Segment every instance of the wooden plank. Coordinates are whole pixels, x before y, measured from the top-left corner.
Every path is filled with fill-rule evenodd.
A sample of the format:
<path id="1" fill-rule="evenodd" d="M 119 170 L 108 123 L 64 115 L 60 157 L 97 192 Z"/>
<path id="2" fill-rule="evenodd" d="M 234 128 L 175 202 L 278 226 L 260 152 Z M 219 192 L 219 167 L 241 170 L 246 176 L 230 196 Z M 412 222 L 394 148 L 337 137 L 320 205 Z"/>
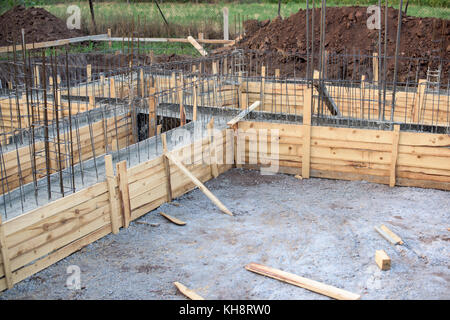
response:
<path id="1" fill-rule="evenodd" d="M 118 194 L 116 190 L 117 182 L 116 175 L 115 177 L 113 168 L 112 159 L 112 155 L 109 154 L 104 157 L 105 161 L 105 171 L 108 187 L 110 202 L 111 226 L 113 234 L 117 234 L 119 231 L 119 221 L 120 215 L 118 205 Z"/>
<path id="2" fill-rule="evenodd" d="M 383 231 L 391 237 L 395 242 L 395 244 L 399 244 L 402 245 L 403 243 L 402 239 L 394 233 L 388 228 L 384 225 L 381 225 L 380 228 Z"/>
<path id="3" fill-rule="evenodd" d="M 143 38 L 113 37 L 109 38 L 105 37 L 103 40 L 102 38 L 91 40 L 94 41 L 108 41 L 121 42 L 123 41 L 128 42 L 132 41 L 137 42 L 137 41 L 142 42 L 156 42 L 185 43 L 189 43 L 189 40 L 185 38 Z M 235 40 L 212 39 L 202 39 L 200 38 L 196 40 L 198 43 L 215 44 L 229 44 L 231 45 L 235 43 Z"/>
<path id="4" fill-rule="evenodd" d="M 61 236 L 54 238 L 49 238 L 44 244 L 34 248 L 32 250 L 22 253 L 13 259 L 11 261 L 11 269 L 16 270 L 26 265 L 31 262 L 44 256 L 90 233 L 107 224 L 110 224 L 109 206 L 105 206 L 79 218 L 78 217 L 70 230 Z"/>
<path id="5" fill-rule="evenodd" d="M 399 243 L 394 239 L 387 233 L 379 227 L 375 226 L 374 228 L 381 236 L 387 240 L 392 244 L 395 245 Z"/>
<path id="6" fill-rule="evenodd" d="M 6 237 L 22 229 L 30 226 L 56 214 L 74 207 L 95 197 L 106 192 L 107 190 L 107 184 L 103 183 L 98 183 L 94 185 L 66 197 L 54 201 L 46 205 L 16 217 L 4 222 L 5 228 L 5 235 Z"/>
<path id="7" fill-rule="evenodd" d="M 324 139 L 345 141 L 360 142 L 366 142 L 387 144 L 392 145 L 392 133 L 388 131 L 372 130 L 364 129 L 344 128 L 326 127 L 322 127 L 312 126 L 312 138 L 317 139 Z"/>
<path id="8" fill-rule="evenodd" d="M 14 272 L 15 283 L 19 282 L 42 270 L 63 259 L 73 253 L 79 250 L 85 246 L 103 237 L 111 232 L 111 228 L 109 224 L 108 224 L 89 234 L 48 255 L 42 258 L 30 265 L 20 269 Z"/>
<path id="9" fill-rule="evenodd" d="M 389 270 L 391 266 L 391 260 L 384 250 L 376 250 L 375 257 L 375 261 L 379 268 L 384 271 L 387 270 Z"/>
<path id="10" fill-rule="evenodd" d="M 174 217 L 162 212 L 159 212 L 159 214 L 171 222 L 177 225 L 178 225 L 182 226 L 186 224 L 187 223 Z"/>
<path id="11" fill-rule="evenodd" d="M 51 239 L 56 238 L 70 231 L 72 223 L 80 219 L 85 219 L 84 215 L 89 214 L 105 206 L 109 205 L 109 196 L 107 192 L 97 196 L 72 208 L 63 211 L 46 219 L 42 219 L 37 223 L 22 229 L 19 231 L 7 237 L 8 244 L 10 252 L 10 257 L 13 258 L 19 255 L 42 245 Z"/>
<path id="12" fill-rule="evenodd" d="M 392 146 L 391 160 L 390 177 L 390 187 L 394 187 L 395 186 L 396 176 L 396 169 L 398 153 L 399 140 L 400 132 L 400 125 L 394 125 Z"/>
<path id="13" fill-rule="evenodd" d="M 79 37 L 43 42 L 26 44 L 25 46 L 26 50 L 30 50 L 35 49 L 53 47 L 66 45 L 71 43 L 75 43 L 87 41 L 105 41 L 107 38 L 107 34 L 96 35 Z M 0 53 L 13 52 L 14 49 L 13 46 L 6 46 L 4 47 L 0 47 Z M 16 45 L 15 51 L 22 51 L 22 45 Z"/>
<path id="14" fill-rule="evenodd" d="M 198 187 L 221 211 L 231 216 L 233 216 L 233 215 L 211 192 L 204 186 L 202 182 L 199 181 L 196 177 L 192 175 L 189 171 L 176 157 L 171 154 L 167 152 L 165 156 L 170 160 Z"/>
<path id="15" fill-rule="evenodd" d="M 203 56 L 207 56 L 209 54 L 204 49 L 192 36 L 188 36 L 187 40 L 191 43 L 198 52 Z"/>
<path id="16" fill-rule="evenodd" d="M 4 229 L 4 226 L 2 222 L 1 215 L 0 217 L 0 248 L 2 261 L 4 276 L 5 276 L 6 284 L 7 288 L 10 289 L 13 287 L 14 283 L 11 267 L 9 255 L 8 246 L 6 240 Z"/>
<path id="17" fill-rule="evenodd" d="M 260 105 L 260 101 L 255 101 L 251 106 L 246 109 L 242 111 L 234 118 L 227 123 L 228 126 L 231 127 L 238 123 L 240 121 L 247 115 L 254 110 Z"/>
<path id="18" fill-rule="evenodd" d="M 181 293 L 192 300 L 205 300 L 204 298 L 199 295 L 182 284 L 178 282 L 174 282 L 174 284 Z"/>
<path id="19" fill-rule="evenodd" d="M 335 299 L 342 300 L 356 300 L 360 299 L 360 295 L 355 294 L 345 290 L 328 285 L 306 278 L 290 273 L 262 265 L 254 263 L 249 264 L 244 267 L 250 271 L 269 277 L 315 292 Z"/>
<path id="20" fill-rule="evenodd" d="M 450 147 L 450 135 L 442 134 L 425 133 L 407 132 L 402 132 L 399 141 L 400 146 L 408 145 L 409 146 L 424 146 L 428 147 L 432 146 L 439 147 Z"/>
<path id="21" fill-rule="evenodd" d="M 130 202 L 129 187 L 127 175 L 127 166 L 125 160 L 116 164 L 116 170 L 118 178 L 119 184 L 119 188 L 120 198 L 122 205 L 122 214 L 124 222 L 124 228 L 128 228 L 130 222 L 131 216 L 131 209 Z"/>

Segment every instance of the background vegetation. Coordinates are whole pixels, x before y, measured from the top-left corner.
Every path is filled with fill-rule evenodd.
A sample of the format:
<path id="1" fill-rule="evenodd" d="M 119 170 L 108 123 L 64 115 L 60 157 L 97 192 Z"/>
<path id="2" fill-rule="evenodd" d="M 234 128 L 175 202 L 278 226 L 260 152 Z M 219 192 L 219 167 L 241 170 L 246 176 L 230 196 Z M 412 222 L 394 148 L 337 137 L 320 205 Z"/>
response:
<path id="1" fill-rule="evenodd" d="M 242 21 L 249 19 L 257 19 L 261 20 L 274 18 L 277 14 L 278 5 L 276 0 L 251 1 L 247 0 L 235 1 L 176 0 L 169 1 L 159 0 L 161 9 L 170 25 L 166 26 L 153 0 L 126 0 L 107 1 L 95 0 L 95 14 L 97 26 L 97 33 L 106 33 L 110 27 L 114 36 L 130 36 L 133 32 L 134 36 L 149 37 L 185 37 L 189 35 L 197 36 L 198 32 L 203 32 L 206 38 L 223 38 L 222 8 L 228 6 L 230 14 L 229 20 L 231 37 L 236 36 L 242 29 Z M 82 11 L 82 32 L 94 34 L 91 22 L 88 1 L 34 0 L 2 0 L 2 12 L 17 4 L 23 4 L 27 6 L 40 6 L 64 20 L 70 15 L 65 11 L 70 4 L 79 5 Z M 409 0 L 408 15 L 423 17 L 435 17 L 450 19 L 450 9 L 448 5 L 448 0 Z M 306 0 L 283 0 L 281 15 L 287 17 L 302 8 L 306 8 Z M 377 4 L 379 0 L 328 0 L 326 5 L 331 6 L 360 5 Z M 317 6 L 321 5 L 319 0 L 315 0 Z"/>

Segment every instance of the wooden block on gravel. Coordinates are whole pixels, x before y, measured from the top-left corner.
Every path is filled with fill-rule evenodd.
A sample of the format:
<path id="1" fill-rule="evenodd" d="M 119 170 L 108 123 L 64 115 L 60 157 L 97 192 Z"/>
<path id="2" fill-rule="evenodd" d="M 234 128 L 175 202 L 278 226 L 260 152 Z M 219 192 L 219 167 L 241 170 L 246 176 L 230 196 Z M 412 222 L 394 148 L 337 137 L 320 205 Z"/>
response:
<path id="1" fill-rule="evenodd" d="M 378 266 L 381 270 L 389 270 L 391 266 L 391 260 L 384 250 L 377 250 L 375 256 L 375 261 Z"/>

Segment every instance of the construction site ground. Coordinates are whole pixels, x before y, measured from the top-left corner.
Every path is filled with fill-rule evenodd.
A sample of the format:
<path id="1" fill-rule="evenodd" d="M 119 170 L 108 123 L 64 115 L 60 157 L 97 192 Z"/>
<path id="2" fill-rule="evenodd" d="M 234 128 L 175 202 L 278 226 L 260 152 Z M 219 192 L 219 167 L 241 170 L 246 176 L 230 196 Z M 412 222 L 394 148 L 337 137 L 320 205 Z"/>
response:
<path id="1" fill-rule="evenodd" d="M 205 184 L 236 216 L 231 217 L 220 212 L 198 188 L 149 213 L 115 235 L 110 234 L 20 283 L 0 295 L 0 299 L 186 299 L 173 285 L 173 281 L 179 281 L 206 299 L 329 299 L 322 295 L 247 271 L 244 265 L 254 262 L 283 270 L 360 294 L 362 299 L 450 299 L 450 273 L 448 262 L 450 243 L 450 198 L 446 191 L 404 187 L 392 187 L 360 181 L 342 181 L 312 178 L 301 180 L 289 175 L 263 175 L 258 171 L 232 169 Z M 66 288 L 67 269 L 71 265 L 78 265 L 81 271 L 81 290 L 73 290 Z M 393 246 L 373 229 L 383 223 L 402 238 L 406 244 Z M 381 271 L 375 263 L 375 251 L 382 249 L 393 259 L 390 271 Z M 164 212 L 187 222 L 186 226 L 176 226 L 157 213 Z"/>

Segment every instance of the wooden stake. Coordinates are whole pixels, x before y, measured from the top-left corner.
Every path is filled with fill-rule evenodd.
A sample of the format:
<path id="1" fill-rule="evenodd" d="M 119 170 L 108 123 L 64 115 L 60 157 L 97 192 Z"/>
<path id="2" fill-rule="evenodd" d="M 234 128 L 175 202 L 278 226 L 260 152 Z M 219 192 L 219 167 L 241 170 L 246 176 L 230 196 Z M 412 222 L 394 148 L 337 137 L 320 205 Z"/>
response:
<path id="1" fill-rule="evenodd" d="M 115 80 L 114 78 L 110 78 L 110 92 L 111 90 L 110 94 L 111 98 L 116 98 Z"/>
<path id="2" fill-rule="evenodd" d="M 205 300 L 204 298 L 199 295 L 182 284 L 178 282 L 174 282 L 174 284 L 181 293 L 192 300 Z"/>
<path id="3" fill-rule="evenodd" d="M 180 80 L 180 84 L 179 88 L 178 95 L 180 118 L 180 126 L 184 126 L 186 123 L 186 116 L 184 106 L 184 80 L 183 75 L 181 75 Z"/>
<path id="4" fill-rule="evenodd" d="M 145 91 L 144 87 L 145 89 L 144 76 L 143 69 L 140 69 L 140 84 L 141 96 L 144 97 L 145 95 Z"/>
<path id="5" fill-rule="evenodd" d="M 426 86 L 427 80 L 423 79 L 420 79 L 418 83 L 416 95 L 416 98 L 413 109 L 412 120 L 415 123 L 419 123 L 420 115 L 424 99 Z"/>
<path id="6" fill-rule="evenodd" d="M 264 103 L 265 97 L 264 99 L 265 93 L 265 82 L 266 72 L 266 68 L 265 66 L 261 66 L 261 86 L 260 93 L 261 107 L 262 105 L 261 109 L 264 110 Z"/>
<path id="7" fill-rule="evenodd" d="M 88 64 L 86 68 L 87 72 L 87 82 L 91 82 L 92 80 L 92 65 L 90 64 Z"/>
<path id="8" fill-rule="evenodd" d="M 129 188 L 127 174 L 127 168 L 125 160 L 116 164 L 116 169 L 119 182 L 119 187 L 120 197 L 122 205 L 122 214 L 124 221 L 124 228 L 128 228 L 131 218 L 131 209 L 129 193 Z"/>
<path id="9" fill-rule="evenodd" d="M 310 178 L 310 171 L 311 137 L 311 105 L 312 107 L 311 98 L 311 89 L 306 89 L 304 92 L 304 96 L 303 119 L 303 123 L 302 127 L 303 133 L 302 158 L 302 178 Z"/>
<path id="10" fill-rule="evenodd" d="M 394 125 L 393 135 L 392 142 L 391 163 L 390 170 L 390 184 L 389 182 L 390 187 L 394 187 L 396 182 L 396 166 L 398 155 L 399 136 L 400 134 L 400 125 Z"/>
<path id="11" fill-rule="evenodd" d="M 328 285 L 309 279 L 290 273 L 258 264 L 254 263 L 249 263 L 245 268 L 250 271 L 269 277 L 288 283 L 293 285 L 298 286 L 317 293 L 328 296 L 335 299 L 342 300 L 356 300 L 360 299 L 360 295 L 355 294 L 345 290 Z"/>
<path id="12" fill-rule="evenodd" d="M 233 215 L 210 191 L 204 186 L 202 182 L 197 179 L 175 156 L 167 152 L 167 153 L 163 154 L 170 160 L 200 189 L 220 210 L 227 214 L 231 216 L 233 216 Z"/>
<path id="13" fill-rule="evenodd" d="M 94 96 L 90 95 L 89 98 L 89 105 L 88 109 L 91 110 L 95 108 L 95 100 Z"/>
<path id="14" fill-rule="evenodd" d="M 118 195 L 116 191 L 117 181 L 116 177 L 114 175 L 112 160 L 112 155 L 106 155 L 104 159 L 105 161 L 105 169 L 108 187 L 110 203 L 111 227 L 113 234 L 117 234 L 119 231 L 119 221 L 120 217 L 118 205 Z"/>
<path id="15" fill-rule="evenodd" d="M 156 92 L 156 88 L 152 87 L 149 90 L 149 98 L 147 99 L 149 107 L 149 114 L 148 123 L 149 137 L 153 136 L 155 131 L 156 119 L 156 100 L 155 94 Z"/>
<path id="16" fill-rule="evenodd" d="M 378 53 L 374 52 L 373 55 L 373 81 L 374 83 L 378 83 Z"/>
<path id="17" fill-rule="evenodd" d="M 167 202 L 171 202 L 172 200 L 172 190 L 171 183 L 170 166 L 169 162 L 167 158 L 163 156 L 163 160 L 166 176 L 166 188 L 167 198 Z M 163 148 L 163 153 L 168 153 L 167 143 L 166 138 L 166 133 L 163 133 L 161 136 Z"/>
<path id="18" fill-rule="evenodd" d="M 39 66 L 36 65 L 34 68 L 35 72 L 35 86 L 38 87 L 40 86 L 40 79 Z"/>
<path id="19" fill-rule="evenodd" d="M 214 118 L 211 118 L 211 119 L 207 126 L 209 140 L 210 158 L 211 173 L 214 178 L 216 178 L 219 174 L 218 170 L 218 166 L 216 156 L 216 144 L 214 134 Z"/>
<path id="20" fill-rule="evenodd" d="M 111 38 L 111 30 L 109 27 L 107 31 L 108 38 Z M 110 50 L 112 47 L 112 41 L 110 41 L 108 42 L 109 48 Z"/>
<path id="21" fill-rule="evenodd" d="M 193 121 L 197 121 L 197 103 L 198 105 L 197 98 L 197 86 L 198 85 L 194 84 L 193 89 Z"/>
<path id="22" fill-rule="evenodd" d="M 150 54 L 150 60 L 151 64 L 154 64 L 155 63 L 155 59 L 154 52 L 152 49 L 149 54 Z"/>
<path id="23" fill-rule="evenodd" d="M 241 92 L 241 109 L 245 110 L 246 109 L 248 108 L 248 94 L 244 92 Z"/>
<path id="24" fill-rule="evenodd" d="M 223 24 L 224 40 L 229 40 L 229 11 L 227 7 L 224 7 L 223 10 Z"/>

